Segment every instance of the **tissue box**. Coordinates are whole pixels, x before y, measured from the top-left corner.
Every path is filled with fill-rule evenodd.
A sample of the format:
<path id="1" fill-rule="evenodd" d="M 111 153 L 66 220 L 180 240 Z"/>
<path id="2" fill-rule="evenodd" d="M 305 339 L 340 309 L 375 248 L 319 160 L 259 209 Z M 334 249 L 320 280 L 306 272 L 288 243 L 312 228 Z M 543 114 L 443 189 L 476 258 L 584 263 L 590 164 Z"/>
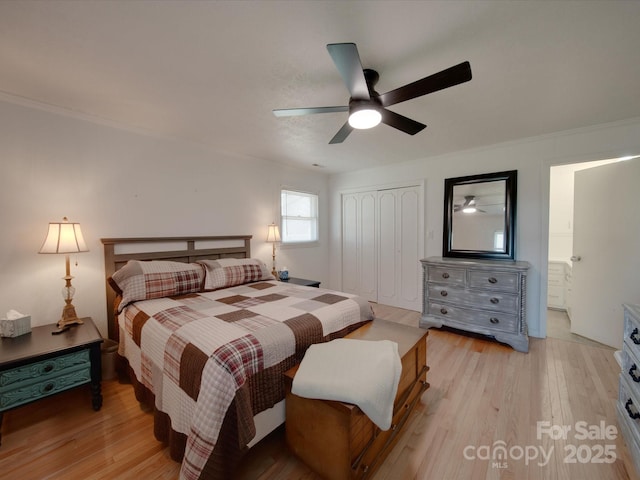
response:
<path id="1" fill-rule="evenodd" d="M 31 332 L 31 316 L 24 316 L 16 319 L 8 319 L 4 318 L 0 319 L 0 336 L 5 337 L 16 337 L 21 335 L 26 334 Z"/>

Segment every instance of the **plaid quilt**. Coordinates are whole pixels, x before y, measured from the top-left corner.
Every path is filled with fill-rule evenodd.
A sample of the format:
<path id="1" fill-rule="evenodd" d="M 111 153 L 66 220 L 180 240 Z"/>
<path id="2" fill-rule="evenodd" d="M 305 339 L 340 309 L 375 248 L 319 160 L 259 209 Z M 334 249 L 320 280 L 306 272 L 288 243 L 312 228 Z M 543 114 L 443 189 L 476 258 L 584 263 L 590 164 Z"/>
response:
<path id="1" fill-rule="evenodd" d="M 187 480 L 216 477 L 229 477 L 236 465 L 224 465 L 225 459 L 241 458 L 236 453 L 242 451 L 255 434 L 254 415 L 274 405 L 285 397 L 283 372 L 300 362 L 309 345 L 341 337 L 373 318 L 371 307 L 366 300 L 350 294 L 271 281 L 262 281 L 204 293 L 140 301 L 129 305 L 120 316 L 120 353 L 127 358 L 137 380 L 155 395 L 156 409 L 169 415 L 172 429 L 188 436 L 179 478 Z"/>

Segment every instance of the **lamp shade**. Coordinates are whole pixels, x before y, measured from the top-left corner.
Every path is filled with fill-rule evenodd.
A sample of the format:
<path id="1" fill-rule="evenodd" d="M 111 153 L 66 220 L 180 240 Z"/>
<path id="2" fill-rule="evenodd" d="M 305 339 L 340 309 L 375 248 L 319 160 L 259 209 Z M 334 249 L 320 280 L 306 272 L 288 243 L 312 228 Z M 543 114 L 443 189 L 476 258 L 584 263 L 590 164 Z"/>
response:
<path id="1" fill-rule="evenodd" d="M 49 254 L 65 254 L 83 252 L 89 251 L 84 240 L 79 223 L 69 223 L 67 217 L 64 217 L 63 222 L 53 222 L 49 223 L 48 232 L 43 244 L 38 253 Z"/>
<path id="2" fill-rule="evenodd" d="M 281 239 L 279 229 L 277 225 L 275 224 L 270 224 L 268 227 L 267 242 L 272 243 L 276 243 L 281 241 Z"/>

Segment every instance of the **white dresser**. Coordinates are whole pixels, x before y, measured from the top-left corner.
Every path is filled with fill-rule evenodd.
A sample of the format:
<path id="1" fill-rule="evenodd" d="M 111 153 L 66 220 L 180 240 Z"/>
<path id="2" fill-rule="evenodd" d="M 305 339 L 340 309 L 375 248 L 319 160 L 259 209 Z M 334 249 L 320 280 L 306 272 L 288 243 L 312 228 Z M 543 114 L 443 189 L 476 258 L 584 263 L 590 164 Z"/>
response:
<path id="1" fill-rule="evenodd" d="M 423 268 L 423 309 L 419 327 L 425 328 L 445 326 L 490 336 L 522 352 L 528 352 L 528 337 L 525 313 L 526 287 L 526 275 L 530 266 L 528 262 L 495 260 L 472 260 L 453 258 L 432 257 L 421 260 Z"/>
<path id="2" fill-rule="evenodd" d="M 635 465 L 636 471 L 640 474 L 640 306 L 624 304 L 624 335 L 623 348 L 621 357 L 622 369 L 619 382 L 619 396 L 616 406 L 618 421 L 624 438 Z"/>

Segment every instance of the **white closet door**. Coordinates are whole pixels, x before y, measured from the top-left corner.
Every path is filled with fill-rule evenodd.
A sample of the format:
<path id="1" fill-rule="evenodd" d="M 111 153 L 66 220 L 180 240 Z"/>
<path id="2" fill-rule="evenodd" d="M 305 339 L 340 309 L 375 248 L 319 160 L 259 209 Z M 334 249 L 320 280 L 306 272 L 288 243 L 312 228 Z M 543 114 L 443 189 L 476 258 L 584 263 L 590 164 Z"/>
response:
<path id="1" fill-rule="evenodd" d="M 421 307 L 420 282 L 420 234 L 419 230 L 420 196 L 418 186 L 378 191 L 378 232 L 379 236 L 378 265 L 378 286 L 377 299 L 378 303 L 420 311 Z"/>
<path id="2" fill-rule="evenodd" d="M 345 292 L 357 294 L 371 301 L 377 301 L 376 224 L 376 191 L 343 195 L 342 204 L 342 230 L 343 234 L 342 263 L 343 288 Z"/>

